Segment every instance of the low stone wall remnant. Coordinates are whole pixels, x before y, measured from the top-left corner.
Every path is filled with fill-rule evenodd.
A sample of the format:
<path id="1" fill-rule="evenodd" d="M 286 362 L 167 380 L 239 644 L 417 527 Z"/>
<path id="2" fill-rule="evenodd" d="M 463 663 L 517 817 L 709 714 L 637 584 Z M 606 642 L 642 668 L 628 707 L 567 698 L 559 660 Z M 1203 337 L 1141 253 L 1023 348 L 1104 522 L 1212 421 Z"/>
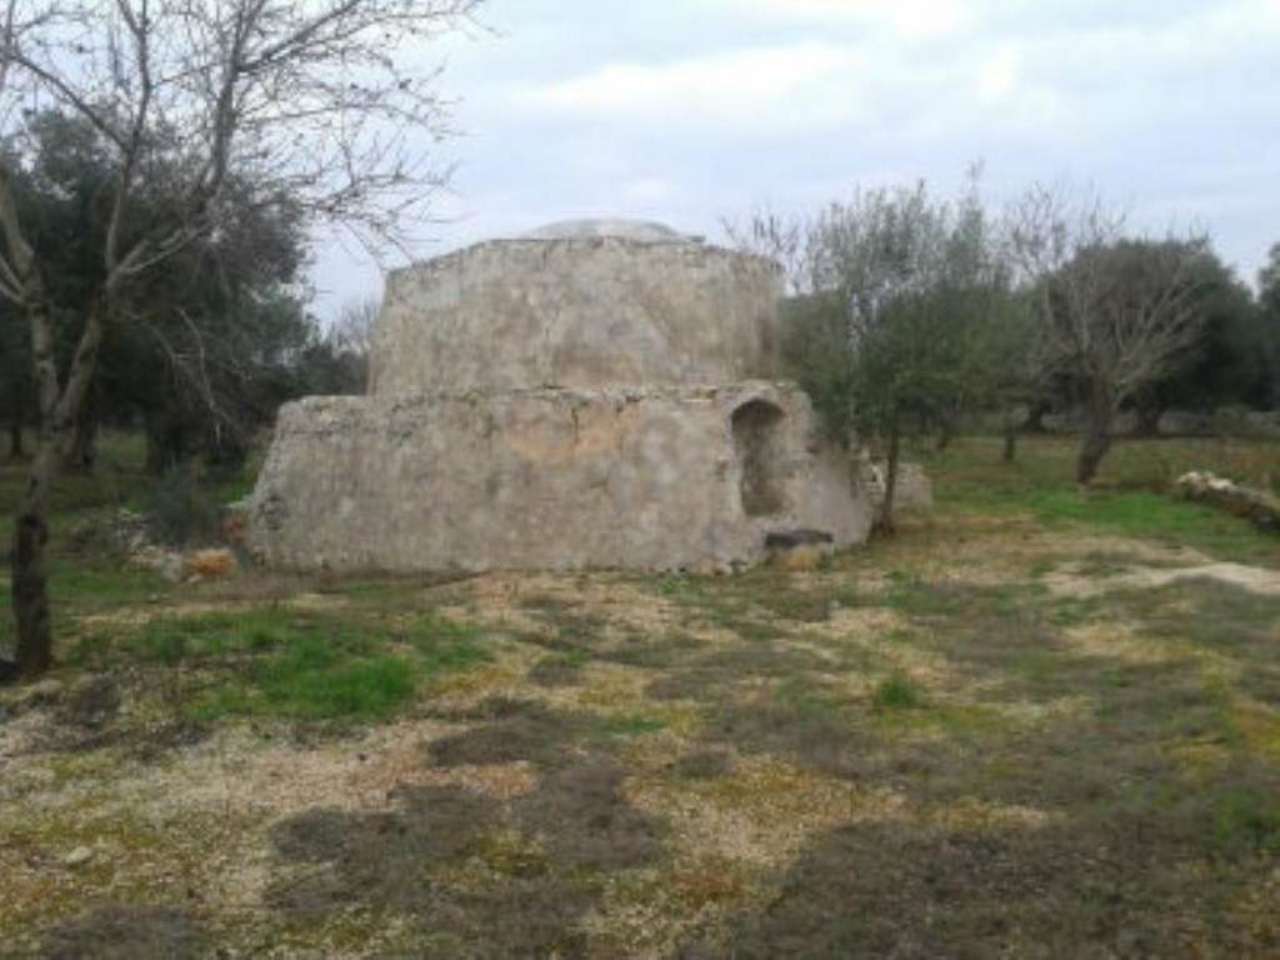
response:
<path id="1" fill-rule="evenodd" d="M 1271 533 L 1280 533 L 1280 500 L 1266 492 L 1247 487 L 1208 472 L 1193 471 L 1182 476 L 1175 483 L 1176 490 L 1186 499 L 1207 503 L 1249 520 L 1259 529 Z"/>

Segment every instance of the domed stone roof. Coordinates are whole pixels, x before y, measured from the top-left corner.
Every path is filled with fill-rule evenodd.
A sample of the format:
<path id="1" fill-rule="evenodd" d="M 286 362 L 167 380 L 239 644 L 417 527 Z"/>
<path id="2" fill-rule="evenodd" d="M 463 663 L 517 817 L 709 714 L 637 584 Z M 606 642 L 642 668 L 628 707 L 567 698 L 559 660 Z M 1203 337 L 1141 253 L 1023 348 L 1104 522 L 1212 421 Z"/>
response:
<path id="1" fill-rule="evenodd" d="M 780 270 L 767 259 L 693 241 L 661 225 L 614 221 L 585 221 L 542 228 L 535 239 L 506 238 L 479 244 L 391 273 L 372 357 L 376 395 L 535 389 L 548 386 L 582 389 L 632 385 L 706 385 L 775 377 Z"/>
<path id="2" fill-rule="evenodd" d="M 603 219 L 581 219 L 560 221 L 545 225 L 523 235 L 522 239 L 552 240 L 609 237 L 652 243 L 696 242 L 697 238 L 681 234 L 668 226 L 652 221 L 607 218 Z"/>

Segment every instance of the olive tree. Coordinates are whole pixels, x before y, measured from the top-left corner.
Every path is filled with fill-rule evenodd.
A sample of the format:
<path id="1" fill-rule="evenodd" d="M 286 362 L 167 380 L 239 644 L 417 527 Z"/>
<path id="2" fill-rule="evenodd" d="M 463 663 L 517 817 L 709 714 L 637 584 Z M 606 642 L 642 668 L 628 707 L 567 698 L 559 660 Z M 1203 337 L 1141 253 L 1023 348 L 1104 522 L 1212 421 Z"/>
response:
<path id="1" fill-rule="evenodd" d="M 12 188 L 19 173 L 8 156 L 0 159 L 0 294 L 27 326 L 39 427 L 26 488 L 16 510 L 12 585 L 19 671 L 29 677 L 49 667 L 52 647 L 45 554 L 49 533 L 49 499 L 61 451 L 71 439 L 100 351 L 125 321 L 146 323 L 147 316 L 129 317 L 129 290 L 201 238 L 218 236 L 233 182 L 251 189 L 250 204 L 293 203 L 311 220 L 339 221 L 368 244 L 384 249 L 408 242 L 414 217 L 422 214 L 444 176 L 428 151 L 448 130 L 435 69 L 418 67 L 422 43 L 458 26 L 480 0 L 6 0 L 0 15 L 0 135 L 19 141 L 31 112 L 54 106 L 82 117 L 98 131 L 108 151 L 113 177 L 99 204 L 98 263 L 69 360 L 60 365 L 54 347 L 54 285 L 33 245 Z M 139 195 L 157 186 L 172 200 L 164 218 L 137 217 Z"/>
<path id="2" fill-rule="evenodd" d="M 1091 483 L 1112 442 L 1114 421 L 1121 408 L 1184 363 L 1201 333 L 1205 317 L 1202 267 L 1211 250 L 1206 239 L 1199 236 L 1147 238 L 1125 234 L 1123 217 L 1108 210 L 1095 198 L 1072 202 L 1059 191 L 1036 186 L 1015 205 L 1009 219 L 1009 251 L 1036 309 L 1035 365 L 1043 378 L 1065 377 L 1080 391 L 1085 421 L 1076 463 L 1076 480 L 1083 486 Z"/>
<path id="3" fill-rule="evenodd" d="M 788 303 L 786 357 L 828 429 L 838 440 L 877 439 L 883 445 L 886 462 L 885 495 L 876 524 L 881 530 L 892 531 L 896 487 L 903 437 L 938 426 L 958 411 L 990 402 L 1008 365 L 1002 355 L 1017 341 L 1007 335 L 1017 309 L 992 223 L 974 188 L 955 201 L 934 200 L 923 183 L 911 188 L 858 191 L 850 201 L 831 204 L 805 226 L 805 292 Z"/>

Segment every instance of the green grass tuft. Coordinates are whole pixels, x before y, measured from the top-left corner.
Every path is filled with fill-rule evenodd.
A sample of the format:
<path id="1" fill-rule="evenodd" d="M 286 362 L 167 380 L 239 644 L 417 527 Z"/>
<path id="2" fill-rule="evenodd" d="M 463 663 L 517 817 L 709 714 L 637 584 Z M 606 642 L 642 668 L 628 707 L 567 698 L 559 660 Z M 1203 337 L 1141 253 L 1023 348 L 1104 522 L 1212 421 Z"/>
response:
<path id="1" fill-rule="evenodd" d="M 140 627 L 122 634 L 93 632 L 81 637 L 71 652 L 70 659 L 75 664 L 103 668 L 122 657 L 172 666 L 182 663 L 196 663 L 241 655 L 258 653 L 286 645 L 306 635 L 308 625 L 285 610 L 268 608 L 237 613 L 214 613 L 191 617 L 169 617 L 150 620 Z"/>
<path id="2" fill-rule="evenodd" d="M 343 661 L 321 641 L 309 638 L 291 648 L 284 656 L 267 660 L 254 678 L 262 697 L 272 713 L 307 719 L 384 719 L 415 695 L 418 677 L 413 664 L 405 659 L 387 655 L 353 661 Z"/>
<path id="3" fill-rule="evenodd" d="M 186 706 L 194 718 L 206 721 L 229 715 L 280 716 L 301 719 L 385 719 L 413 699 L 421 683 L 440 674 L 465 670 L 491 659 L 480 631 L 433 614 L 421 617 L 402 632 L 389 632 L 373 624 L 333 617 L 306 616 L 286 608 L 270 607 L 235 612 L 155 619 L 133 629 L 93 632 L 81 638 L 70 657 L 76 664 L 102 670 L 133 662 L 186 670 L 199 677 L 200 692 Z"/>
<path id="4" fill-rule="evenodd" d="M 408 642 L 416 651 L 419 668 L 426 674 L 463 670 L 489 660 L 490 656 L 480 643 L 483 633 L 479 628 L 468 624 L 461 624 L 435 614 L 427 614 L 411 627 L 406 638 Z"/>
<path id="5" fill-rule="evenodd" d="M 896 672 L 876 685 L 873 697 L 873 704 L 876 709 L 882 711 L 913 709 L 923 706 L 923 696 L 919 686 L 904 673 Z"/>
<path id="6" fill-rule="evenodd" d="M 600 720 L 599 725 L 601 732 L 608 736 L 623 737 L 629 737 L 650 734 L 659 732 L 667 726 L 666 721 L 655 717 L 638 714 L 627 714 L 607 717 Z"/>
<path id="7" fill-rule="evenodd" d="M 1215 810 L 1214 839 L 1218 847 L 1228 851 L 1243 850 L 1269 854 L 1280 853 L 1280 801 L 1273 791 L 1249 787 L 1227 789 L 1219 799 Z"/>

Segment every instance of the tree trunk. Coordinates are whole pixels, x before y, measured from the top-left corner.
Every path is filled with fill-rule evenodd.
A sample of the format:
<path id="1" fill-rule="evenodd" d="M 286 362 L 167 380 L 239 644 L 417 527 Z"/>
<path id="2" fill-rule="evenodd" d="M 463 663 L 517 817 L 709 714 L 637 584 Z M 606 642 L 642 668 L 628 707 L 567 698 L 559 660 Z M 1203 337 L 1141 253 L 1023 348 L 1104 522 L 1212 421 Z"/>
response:
<path id="1" fill-rule="evenodd" d="M 1085 424 L 1077 459 L 1076 478 L 1079 485 L 1086 486 L 1091 484 L 1103 459 L 1111 446 L 1111 430 L 1114 413 L 1114 405 L 1109 391 L 1105 385 L 1095 384 L 1090 389 L 1086 410 Z"/>
<path id="2" fill-rule="evenodd" d="M 64 450 L 62 468 L 69 472 L 92 474 L 96 462 L 99 415 L 97 400 L 97 390 L 91 383 L 85 394 L 80 406 L 73 431 Z"/>
<path id="3" fill-rule="evenodd" d="M 48 519 L 48 495 L 56 473 L 57 459 L 54 447 L 42 437 L 37 439 L 37 452 L 31 468 L 27 485 L 16 516 L 13 552 L 11 593 L 17 632 L 17 667 L 20 677 L 34 677 L 48 670 L 52 662 L 52 637 L 45 556 L 49 534 Z"/>
<path id="4" fill-rule="evenodd" d="M 1047 432 L 1043 420 L 1050 411 L 1052 406 L 1049 402 L 1042 399 L 1031 403 L 1023 428 L 1030 433 L 1042 434 Z"/>
<path id="5" fill-rule="evenodd" d="M 1267 374 L 1267 391 L 1270 410 L 1280 410 L 1280 347 L 1277 343 L 1274 335 L 1266 338 L 1263 352 L 1264 364 Z"/>
<path id="6" fill-rule="evenodd" d="M 159 477 L 190 459 L 185 425 L 180 417 L 166 410 L 148 411 L 144 419 L 146 435 L 146 470 L 150 475 Z"/>
<path id="7" fill-rule="evenodd" d="M 229 427 L 217 433 L 210 430 L 203 444 L 205 462 L 209 469 L 211 475 L 226 478 L 239 474 L 248 458 L 248 450 L 240 436 Z"/>
<path id="8" fill-rule="evenodd" d="M 1139 406 L 1136 410 L 1136 423 L 1134 432 L 1135 436 L 1147 438 L 1156 438 L 1159 434 L 1159 423 L 1165 408 L 1158 406 Z"/>
<path id="9" fill-rule="evenodd" d="M 17 662 L 19 674 L 27 679 L 46 671 L 52 664 L 52 635 L 45 554 L 49 536 L 48 516 L 50 491 L 57 474 L 61 453 L 75 429 L 76 418 L 93 373 L 103 332 L 103 311 L 101 302 L 91 307 L 64 386 L 60 391 L 54 357 L 52 317 L 39 278 L 29 280 L 32 292 L 27 307 L 31 326 L 34 374 L 41 417 L 35 452 L 26 487 L 15 518 L 12 587 L 12 599 L 17 631 Z"/>
<path id="10" fill-rule="evenodd" d="M 160 414 L 147 411 L 144 415 L 144 430 L 146 442 L 145 470 L 148 475 L 154 477 L 161 476 L 165 472 L 163 434 L 158 424 Z"/>
<path id="11" fill-rule="evenodd" d="M 951 418 L 946 418 L 941 421 L 939 429 L 939 433 L 936 444 L 936 451 L 940 453 L 945 452 L 949 447 L 954 437 L 955 429 L 954 420 Z"/>
<path id="12" fill-rule="evenodd" d="M 888 455 L 886 464 L 884 496 L 879 517 L 876 524 L 877 530 L 886 534 L 892 534 L 894 530 L 894 510 L 900 453 L 900 435 L 896 421 L 890 426 Z"/>
<path id="13" fill-rule="evenodd" d="M 26 392 L 22 384 L 18 383 L 14 385 L 11 396 L 12 417 L 10 423 L 10 458 L 14 460 L 24 459 L 26 454 L 23 443 L 24 439 L 24 425 L 26 417 Z"/>
<path id="14" fill-rule="evenodd" d="M 1002 434 L 1003 441 L 1002 462 L 1011 464 L 1016 459 L 1018 434 L 1023 428 L 1027 418 L 1019 418 L 1019 408 L 1012 406 L 1004 406 L 1002 417 Z"/>

